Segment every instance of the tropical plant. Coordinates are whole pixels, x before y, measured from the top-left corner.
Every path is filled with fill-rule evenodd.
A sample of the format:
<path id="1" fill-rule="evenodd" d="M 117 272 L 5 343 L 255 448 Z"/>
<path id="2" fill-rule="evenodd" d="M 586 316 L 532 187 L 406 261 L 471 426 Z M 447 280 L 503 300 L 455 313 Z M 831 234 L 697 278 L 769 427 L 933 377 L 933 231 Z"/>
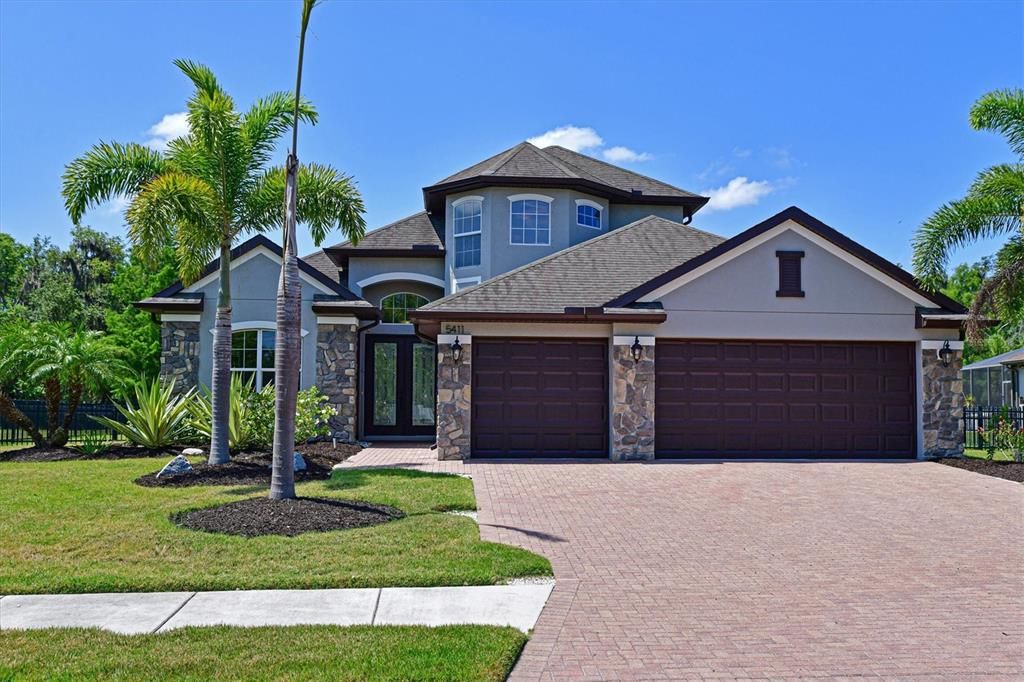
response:
<path id="1" fill-rule="evenodd" d="M 293 447 L 295 439 L 295 421 L 301 348 L 300 328 L 301 310 L 301 284 L 298 270 L 296 233 L 298 168 L 297 145 L 299 121 L 298 104 L 301 100 L 301 89 L 305 38 L 311 13 L 317 0 L 304 0 L 301 14 L 297 72 L 294 101 L 295 107 L 291 122 L 291 148 L 286 163 L 286 175 L 284 196 L 283 259 L 277 294 L 275 364 L 280 369 L 275 391 L 276 403 L 270 499 L 289 499 L 295 497 Z"/>
<path id="2" fill-rule="evenodd" d="M 28 432 L 35 444 L 62 447 L 67 443 L 69 432 L 79 405 L 84 397 L 97 397 L 123 384 L 128 372 L 121 358 L 121 351 L 99 332 L 74 330 L 66 324 L 40 324 L 17 327 L 4 332 L 0 347 L 0 375 L 8 376 L 16 370 L 27 376 L 30 382 L 41 387 L 47 414 L 46 436 L 15 405 L 9 394 L 0 386 L 0 414 Z"/>
<path id="3" fill-rule="evenodd" d="M 285 169 L 268 167 L 277 140 L 288 131 L 295 117 L 313 124 L 318 117 L 311 104 L 286 93 L 276 93 L 256 101 L 245 114 L 237 112 L 233 101 L 208 67 L 186 60 L 173 62 L 195 87 L 187 106 L 189 134 L 169 141 L 165 152 L 134 143 L 100 143 L 66 167 L 62 191 L 69 216 L 77 224 L 88 208 L 119 196 L 130 201 L 126 214 L 129 236 L 139 257 L 151 263 L 165 246 L 174 245 L 180 278 L 187 283 L 194 281 L 213 258 L 219 255 L 219 292 L 214 329 L 211 405 L 210 464 L 229 461 L 231 313 L 230 251 L 237 236 L 277 228 L 282 224 Z M 303 197 L 297 201 L 297 219 L 309 226 L 317 245 L 334 226 L 356 240 L 365 232 L 362 199 L 350 179 L 328 166 L 309 164 L 296 169 L 299 185 L 303 186 Z"/>
<path id="4" fill-rule="evenodd" d="M 272 420 L 273 386 L 268 384 L 260 392 L 253 389 L 252 380 L 244 378 L 238 374 L 233 374 L 230 381 L 229 445 L 232 450 L 237 451 L 252 448 L 264 448 L 269 445 L 271 438 Z M 213 409 L 211 392 L 205 385 L 189 404 L 189 426 L 209 439 L 212 429 Z"/>
<path id="5" fill-rule="evenodd" d="M 92 457 L 106 452 L 109 449 L 110 445 L 107 435 L 100 431 L 86 431 L 81 440 L 74 448 L 86 456 Z"/>
<path id="6" fill-rule="evenodd" d="M 985 317 L 1000 316 L 1019 319 L 1024 309 L 1024 89 L 991 91 L 976 102 L 970 111 L 970 124 L 974 129 L 996 132 L 1004 136 L 1017 160 L 1013 162 L 990 167 L 979 174 L 964 198 L 944 205 L 919 228 L 913 240 L 913 263 L 916 274 L 926 286 L 938 291 L 945 282 L 949 255 L 952 250 L 974 240 L 1007 235 L 1009 240 L 995 254 L 993 272 L 986 277 L 970 306 L 966 328 L 969 340 L 976 344 L 981 343 Z"/>
<path id="7" fill-rule="evenodd" d="M 297 405 L 295 417 L 295 432 L 294 439 L 296 444 L 301 444 L 316 438 L 320 438 L 328 435 L 330 431 L 328 420 L 337 413 L 335 408 L 328 404 L 327 399 L 317 387 L 313 386 L 306 390 L 299 392 L 297 396 Z"/>
<path id="8" fill-rule="evenodd" d="M 134 391 L 135 397 L 134 404 L 128 401 L 123 405 L 115 403 L 115 407 L 124 418 L 124 422 L 100 416 L 91 417 L 97 422 L 111 429 L 132 443 L 148 448 L 161 448 L 176 444 L 183 433 L 188 415 L 188 404 L 192 399 L 193 389 L 176 396 L 174 380 L 165 385 L 155 378 L 150 380 L 141 380 L 135 384 Z"/>

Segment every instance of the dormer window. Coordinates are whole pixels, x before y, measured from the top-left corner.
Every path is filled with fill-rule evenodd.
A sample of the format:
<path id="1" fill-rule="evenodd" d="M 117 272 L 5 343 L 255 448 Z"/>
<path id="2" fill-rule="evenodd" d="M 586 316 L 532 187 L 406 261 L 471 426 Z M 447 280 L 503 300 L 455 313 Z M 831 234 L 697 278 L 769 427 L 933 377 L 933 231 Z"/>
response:
<path id="1" fill-rule="evenodd" d="M 510 243 L 514 245 L 550 245 L 550 215 L 552 198 L 540 195 L 524 195 L 510 195 Z"/>
<path id="2" fill-rule="evenodd" d="M 587 200 L 576 200 L 577 212 L 577 225 L 599 230 L 601 229 L 601 217 L 602 209 L 601 205 L 595 202 Z"/>
<path id="3" fill-rule="evenodd" d="M 481 259 L 482 197 L 464 197 L 452 203 L 454 214 L 453 222 L 454 242 L 454 264 L 456 268 L 480 265 Z"/>

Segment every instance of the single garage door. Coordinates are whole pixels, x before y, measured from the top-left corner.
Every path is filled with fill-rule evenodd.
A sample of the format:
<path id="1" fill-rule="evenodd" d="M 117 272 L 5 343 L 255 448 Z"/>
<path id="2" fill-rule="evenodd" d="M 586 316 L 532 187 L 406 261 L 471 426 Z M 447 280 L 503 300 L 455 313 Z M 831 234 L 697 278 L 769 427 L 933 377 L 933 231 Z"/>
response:
<path id="1" fill-rule="evenodd" d="M 915 455 L 915 356 L 913 343 L 861 343 L 763 341 L 658 341 L 656 346 L 656 450 L 659 457 L 697 457 L 752 456 L 756 457 L 847 456 L 909 457 Z"/>
<path id="2" fill-rule="evenodd" d="M 472 348 L 473 379 L 471 440 L 473 457 L 607 457 L 608 429 L 608 372 L 607 341 L 600 339 L 485 339 L 474 336 Z"/>

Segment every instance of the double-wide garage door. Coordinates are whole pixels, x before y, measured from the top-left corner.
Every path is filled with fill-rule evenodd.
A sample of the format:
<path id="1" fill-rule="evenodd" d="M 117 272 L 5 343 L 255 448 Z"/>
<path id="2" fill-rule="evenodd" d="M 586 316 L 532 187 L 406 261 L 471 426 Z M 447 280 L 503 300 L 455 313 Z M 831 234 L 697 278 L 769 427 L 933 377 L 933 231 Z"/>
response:
<path id="1" fill-rule="evenodd" d="M 472 344 L 473 366 L 471 444 L 473 457 L 608 457 L 608 370 L 607 341 L 603 339 L 486 339 L 475 337 Z"/>
<path id="2" fill-rule="evenodd" d="M 783 457 L 800 456 L 907 457 L 915 455 L 915 347 L 908 343 L 865 343 L 754 341 L 658 341 L 656 347 L 656 448 L 658 457 L 709 457 L 732 456 Z"/>

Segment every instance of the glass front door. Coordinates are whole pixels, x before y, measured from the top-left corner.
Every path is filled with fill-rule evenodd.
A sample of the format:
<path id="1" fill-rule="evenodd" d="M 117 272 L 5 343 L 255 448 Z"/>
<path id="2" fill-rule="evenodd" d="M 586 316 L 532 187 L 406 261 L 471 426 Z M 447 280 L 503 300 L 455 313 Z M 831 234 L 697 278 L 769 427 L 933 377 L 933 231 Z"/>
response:
<path id="1" fill-rule="evenodd" d="M 386 436 L 429 436 L 434 434 L 435 420 L 435 374 L 436 368 L 435 345 L 411 336 L 366 335 L 366 363 L 364 407 L 363 411 L 364 433 L 367 438 Z"/>

